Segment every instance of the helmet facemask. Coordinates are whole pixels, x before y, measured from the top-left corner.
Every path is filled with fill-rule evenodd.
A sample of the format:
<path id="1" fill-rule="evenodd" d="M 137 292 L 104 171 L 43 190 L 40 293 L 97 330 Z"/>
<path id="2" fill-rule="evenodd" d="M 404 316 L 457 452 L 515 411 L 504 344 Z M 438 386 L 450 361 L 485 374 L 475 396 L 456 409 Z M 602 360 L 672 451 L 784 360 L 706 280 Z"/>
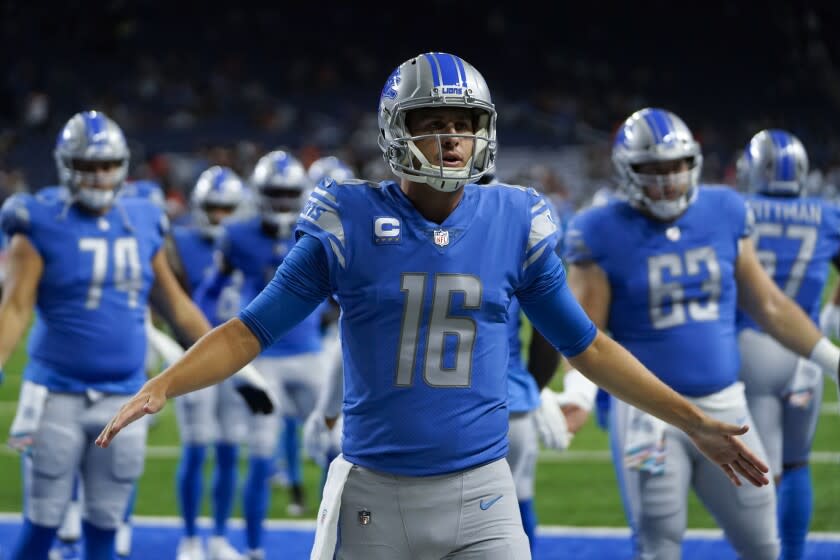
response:
<path id="1" fill-rule="evenodd" d="M 128 168 L 128 159 L 81 159 L 57 158 L 57 166 L 59 170 L 61 183 L 68 187 L 71 193 L 73 201 L 92 211 L 103 211 L 112 205 L 118 190 L 126 179 Z"/>
<path id="2" fill-rule="evenodd" d="M 260 210 L 263 222 L 277 228 L 279 235 L 284 236 L 290 235 L 304 202 L 305 189 L 286 186 L 263 185 L 259 187 L 260 196 Z"/>
<path id="3" fill-rule="evenodd" d="M 678 160 L 649 162 L 667 165 L 672 162 L 687 162 L 688 169 L 666 172 L 643 172 L 638 170 L 645 167 L 645 163 L 632 164 L 627 167 L 625 185 L 625 189 L 631 204 L 645 211 L 657 219 L 667 221 L 675 219 L 685 212 L 696 196 L 701 166 L 702 156 L 696 156 Z"/>

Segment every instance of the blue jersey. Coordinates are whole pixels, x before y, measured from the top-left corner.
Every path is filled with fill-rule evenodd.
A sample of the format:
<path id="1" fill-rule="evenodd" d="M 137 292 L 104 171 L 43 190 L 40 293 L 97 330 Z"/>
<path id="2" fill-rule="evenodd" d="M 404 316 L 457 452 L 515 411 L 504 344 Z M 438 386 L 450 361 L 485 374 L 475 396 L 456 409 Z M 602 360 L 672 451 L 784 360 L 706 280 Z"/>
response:
<path id="1" fill-rule="evenodd" d="M 236 316 L 242 305 L 241 296 L 241 278 L 235 273 L 223 283 L 220 290 L 211 297 L 196 298 L 197 289 L 204 279 L 214 273 L 216 269 L 213 259 L 215 243 L 213 239 L 203 234 L 200 229 L 194 226 L 174 226 L 172 230 L 172 236 L 191 295 L 212 326 L 216 326 Z"/>
<path id="2" fill-rule="evenodd" d="M 558 232 L 544 199 L 532 189 L 499 185 L 466 185 L 459 205 L 441 225 L 424 219 L 394 181 L 378 183 L 323 183 L 314 190 L 298 222 L 299 230 L 319 238 L 327 255 L 331 288 L 342 308 L 340 327 L 344 352 L 344 426 L 343 453 L 352 463 L 400 475 L 423 476 L 459 471 L 502 458 L 507 454 L 509 323 L 511 302 L 518 290 L 526 289 L 556 245 Z"/>
<path id="3" fill-rule="evenodd" d="M 5 235 L 24 234 L 43 258 L 44 269 L 38 286 L 35 321 L 29 336 L 28 347 L 30 358 L 23 377 L 59 392 L 83 392 L 89 388 L 109 393 L 128 394 L 136 392 L 146 380 L 145 369 L 146 340 L 144 322 L 149 292 L 154 279 L 152 261 L 161 247 L 167 227 L 166 217 L 160 209 L 146 200 L 138 198 L 121 198 L 102 216 L 91 215 L 68 203 L 67 192 L 60 189 L 49 189 L 42 195 L 18 194 L 6 201 L 0 214 L 0 223 Z"/>
<path id="4" fill-rule="evenodd" d="M 737 291 L 734 273 L 739 240 L 751 234 L 752 219 L 745 199 L 730 188 L 701 186 L 696 200 L 677 221 L 666 223 L 648 218 L 623 200 L 615 199 L 603 206 L 591 208 L 578 214 L 569 226 L 563 252 L 569 263 L 593 262 L 606 272 L 611 291 L 610 308 L 607 327 L 613 338 L 623 345 L 663 381 L 678 392 L 692 397 L 711 394 L 735 382 L 739 369 L 739 356 L 736 338 Z"/>
<path id="5" fill-rule="evenodd" d="M 149 180 L 137 180 L 127 182 L 121 186 L 118 192 L 118 196 L 123 197 L 145 198 L 160 208 L 165 210 L 165 197 L 162 189 L 157 183 Z"/>
<path id="6" fill-rule="evenodd" d="M 508 366 L 508 405 L 510 413 L 518 413 L 531 411 L 539 407 L 540 401 L 539 390 L 535 379 L 525 366 L 521 352 L 522 344 L 520 338 L 520 331 L 522 324 L 522 316 L 519 301 L 513 298 L 508 312 L 510 317 L 508 324 L 509 357 Z"/>
<path id="7" fill-rule="evenodd" d="M 817 324 L 822 292 L 828 279 L 829 263 L 840 251 L 840 207 L 817 197 L 789 198 L 754 195 L 747 199 L 754 213 L 756 222 L 754 238 L 758 256 L 764 268 L 782 290 L 799 304 L 812 320 Z M 739 312 L 738 327 L 761 330 L 749 316 Z"/>
<path id="8" fill-rule="evenodd" d="M 218 247 L 224 259 L 231 268 L 241 271 L 243 278 L 242 294 L 241 299 L 243 305 L 255 297 L 273 277 L 277 268 L 282 262 L 284 257 L 295 243 L 292 237 L 276 237 L 265 233 L 260 216 L 225 225 L 218 243 Z M 262 356 L 288 356 L 321 351 L 322 347 L 321 318 L 327 304 L 325 300 L 323 305 L 278 340 L 270 347 L 263 350 Z"/>

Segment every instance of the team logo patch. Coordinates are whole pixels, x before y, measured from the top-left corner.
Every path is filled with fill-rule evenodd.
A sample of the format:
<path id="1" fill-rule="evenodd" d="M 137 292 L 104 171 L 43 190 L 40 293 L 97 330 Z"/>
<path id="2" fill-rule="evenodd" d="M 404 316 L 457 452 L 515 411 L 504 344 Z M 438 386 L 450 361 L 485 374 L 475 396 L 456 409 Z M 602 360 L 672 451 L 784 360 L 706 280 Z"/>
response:
<path id="1" fill-rule="evenodd" d="M 449 245 L 449 230 L 433 230 L 433 238 L 435 245 L 442 247 Z"/>
<path id="2" fill-rule="evenodd" d="M 358 521 L 360 525 L 365 526 L 369 525 L 372 520 L 372 516 L 370 510 L 358 510 Z"/>

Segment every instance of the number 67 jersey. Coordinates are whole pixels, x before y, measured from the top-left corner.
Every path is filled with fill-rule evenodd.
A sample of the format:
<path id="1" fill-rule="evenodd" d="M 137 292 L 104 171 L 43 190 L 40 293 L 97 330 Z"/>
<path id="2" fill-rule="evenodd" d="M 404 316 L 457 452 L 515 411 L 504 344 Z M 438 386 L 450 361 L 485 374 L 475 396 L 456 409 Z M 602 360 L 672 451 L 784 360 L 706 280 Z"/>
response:
<path id="1" fill-rule="evenodd" d="M 506 326 L 511 298 L 531 281 L 557 243 L 557 229 L 547 204 L 535 190 L 520 187 L 466 185 L 459 205 L 441 225 L 423 219 L 394 181 L 379 183 L 323 183 L 314 190 L 298 221 L 298 231 L 318 237 L 326 250 L 332 289 L 341 305 L 341 328 L 345 376 L 343 453 L 349 462 L 396 475 L 425 476 L 460 471 L 502 458 L 507 454 L 507 385 L 508 339 Z"/>
<path id="2" fill-rule="evenodd" d="M 596 263 L 606 274 L 611 290 L 611 296 L 607 328 L 614 339 L 624 346 L 663 381 L 679 393 L 690 396 L 700 396 L 714 393 L 736 382 L 739 369 L 739 355 L 736 336 L 736 317 L 737 295 L 735 271 L 739 240 L 751 234 L 753 220 L 744 198 L 730 188 L 700 186 L 696 199 L 677 220 L 667 223 L 648 218 L 623 200 L 614 200 L 604 206 L 588 209 L 575 216 L 566 232 L 563 249 L 565 260 L 573 264 Z"/>
<path id="3" fill-rule="evenodd" d="M 0 212 L 0 226 L 9 239 L 18 232 L 27 238 L 43 259 L 44 267 L 38 286 L 35 321 L 28 340 L 29 359 L 24 374 L 25 379 L 48 386 L 49 391 L 79 393 L 91 389 L 114 394 L 134 394 L 146 379 L 144 368 L 146 345 L 144 322 L 150 288 L 153 282 L 152 259 L 161 246 L 167 225 L 163 212 L 150 201 L 140 198 L 119 198 L 103 216 L 87 214 L 69 203 L 66 188 L 49 188 L 36 195 L 18 194 L 7 200 Z"/>

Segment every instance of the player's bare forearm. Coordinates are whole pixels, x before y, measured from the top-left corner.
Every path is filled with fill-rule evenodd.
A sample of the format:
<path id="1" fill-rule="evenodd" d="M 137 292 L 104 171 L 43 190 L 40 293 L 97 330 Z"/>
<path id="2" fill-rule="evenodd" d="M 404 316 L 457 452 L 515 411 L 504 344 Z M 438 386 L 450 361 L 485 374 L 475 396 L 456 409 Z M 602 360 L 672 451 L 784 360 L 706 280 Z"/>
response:
<path id="1" fill-rule="evenodd" d="M 760 304 L 761 310 L 750 314 L 763 330 L 783 345 L 792 351 L 808 358 L 822 335 L 819 329 L 794 301 L 789 298 L 779 289 L 775 294 Z"/>
<path id="2" fill-rule="evenodd" d="M 700 410 L 661 381 L 623 347 L 599 331 L 594 341 L 585 351 L 569 360 L 572 365 L 595 383 L 616 397 L 673 425 L 688 433 L 696 431 L 703 421 L 704 415 Z"/>
<path id="3" fill-rule="evenodd" d="M 27 237 L 21 234 L 15 234 L 10 241 L 7 253 L 7 266 L 0 304 L 0 365 L 6 363 L 29 324 L 36 301 L 38 285 L 43 271 L 43 259 Z"/>
<path id="4" fill-rule="evenodd" d="M 5 364 L 8 360 L 17 344 L 22 337 L 28 325 L 32 315 L 32 308 L 22 309 L 8 302 L 4 301 L 0 305 L 0 364 Z"/>
<path id="5" fill-rule="evenodd" d="M 219 383 L 232 375 L 254 359 L 261 351 L 260 343 L 250 330 L 238 319 L 232 319 L 212 330 L 192 345 L 182 358 L 148 383 L 160 384 L 167 399 L 172 398 Z"/>

